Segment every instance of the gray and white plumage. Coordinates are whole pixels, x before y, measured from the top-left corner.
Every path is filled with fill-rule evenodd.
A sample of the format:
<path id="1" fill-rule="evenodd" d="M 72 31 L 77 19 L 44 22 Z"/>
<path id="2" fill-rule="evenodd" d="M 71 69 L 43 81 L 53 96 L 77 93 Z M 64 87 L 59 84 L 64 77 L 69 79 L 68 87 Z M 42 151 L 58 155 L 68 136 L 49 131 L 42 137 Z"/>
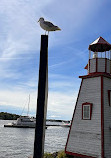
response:
<path id="1" fill-rule="evenodd" d="M 41 17 L 38 21 L 40 24 L 41 28 L 45 30 L 46 32 L 47 30 L 49 34 L 49 31 L 53 31 L 62 30 L 57 26 L 56 26 L 50 22 L 49 21 L 45 21 L 44 18 Z"/>

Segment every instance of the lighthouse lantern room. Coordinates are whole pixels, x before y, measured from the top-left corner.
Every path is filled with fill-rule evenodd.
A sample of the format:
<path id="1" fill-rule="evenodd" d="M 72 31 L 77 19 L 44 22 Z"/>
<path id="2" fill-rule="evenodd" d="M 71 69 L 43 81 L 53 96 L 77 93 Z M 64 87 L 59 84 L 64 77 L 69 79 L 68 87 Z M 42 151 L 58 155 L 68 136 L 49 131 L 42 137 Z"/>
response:
<path id="1" fill-rule="evenodd" d="M 65 149 L 65 152 L 70 155 L 72 155 L 76 158 L 111 158 L 111 44 L 110 44 L 105 40 L 101 37 L 99 37 L 99 38 L 89 45 L 89 58 L 88 63 L 85 68 L 86 69 L 87 69 L 88 74 L 84 76 L 78 76 L 82 79 L 77 99 L 72 119 L 71 126 L 69 132 Z"/>

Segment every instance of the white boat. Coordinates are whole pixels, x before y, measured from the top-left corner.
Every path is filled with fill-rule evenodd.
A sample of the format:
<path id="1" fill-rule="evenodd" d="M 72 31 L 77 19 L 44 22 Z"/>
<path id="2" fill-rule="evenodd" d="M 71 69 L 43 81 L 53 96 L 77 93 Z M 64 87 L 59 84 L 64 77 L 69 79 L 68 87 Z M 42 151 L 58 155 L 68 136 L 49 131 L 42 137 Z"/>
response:
<path id="1" fill-rule="evenodd" d="M 29 117 L 29 110 L 30 98 L 30 94 L 29 96 L 28 108 L 27 115 L 25 116 L 21 116 L 15 121 L 17 122 L 13 122 L 3 126 L 6 127 L 10 127 L 23 128 L 35 128 L 36 124 L 36 119 L 32 118 L 34 117 Z M 46 128 L 47 130 L 47 127 Z"/>
<path id="2" fill-rule="evenodd" d="M 34 128 L 36 123 L 36 121 L 28 116 L 21 116 L 17 119 L 16 123 L 11 123 L 15 126 L 19 126 L 24 127 Z"/>
<path id="3" fill-rule="evenodd" d="M 65 127 L 70 127 L 71 125 L 71 121 L 62 121 L 63 124 L 60 126 Z"/>
<path id="4" fill-rule="evenodd" d="M 25 128 L 35 128 L 35 126 L 36 122 L 28 116 L 21 116 L 16 120 L 18 121 L 14 122 L 13 122 L 9 124 L 3 126 L 5 127 L 12 127 Z"/>
<path id="5" fill-rule="evenodd" d="M 28 116 L 20 116 L 17 120 L 16 122 L 13 122 L 3 126 L 5 127 L 9 127 L 22 128 L 35 128 L 36 124 L 36 123 L 35 119 Z M 47 126 L 44 128 L 47 129 Z"/>
<path id="6" fill-rule="evenodd" d="M 5 127 L 9 127 L 22 128 L 35 128 L 36 124 L 36 120 L 35 119 L 28 116 L 20 116 L 17 120 L 16 122 L 13 122 L 3 126 Z M 44 128 L 47 129 L 47 126 Z"/>

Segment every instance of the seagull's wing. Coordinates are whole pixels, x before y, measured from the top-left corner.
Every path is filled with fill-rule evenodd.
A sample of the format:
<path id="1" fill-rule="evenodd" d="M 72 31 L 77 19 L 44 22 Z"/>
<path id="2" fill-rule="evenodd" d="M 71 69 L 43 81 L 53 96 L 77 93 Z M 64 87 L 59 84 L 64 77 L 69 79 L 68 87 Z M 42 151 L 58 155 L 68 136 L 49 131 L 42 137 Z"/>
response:
<path id="1" fill-rule="evenodd" d="M 44 21 L 44 24 L 47 25 L 49 26 L 47 27 L 53 27 L 56 26 L 51 23 L 52 22 L 46 21 Z"/>

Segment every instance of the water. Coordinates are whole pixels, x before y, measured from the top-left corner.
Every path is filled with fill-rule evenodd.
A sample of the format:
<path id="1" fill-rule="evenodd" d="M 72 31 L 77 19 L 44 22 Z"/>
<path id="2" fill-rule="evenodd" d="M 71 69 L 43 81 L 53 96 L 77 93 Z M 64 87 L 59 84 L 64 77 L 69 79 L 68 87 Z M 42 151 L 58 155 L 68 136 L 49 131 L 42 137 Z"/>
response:
<path id="1" fill-rule="evenodd" d="M 34 138 L 34 134 L 35 130 L 34 129 L 26 128 L 4 128 L 4 124 L 6 124 L 13 121 L 4 120 L 0 120 L 0 158 L 28 158 L 28 156 L 33 155 Z M 69 129 L 70 128 L 58 127 L 51 127 L 51 126 L 46 130 L 45 141 L 45 152 L 53 152 L 61 150 L 64 150 L 66 142 Z"/>

